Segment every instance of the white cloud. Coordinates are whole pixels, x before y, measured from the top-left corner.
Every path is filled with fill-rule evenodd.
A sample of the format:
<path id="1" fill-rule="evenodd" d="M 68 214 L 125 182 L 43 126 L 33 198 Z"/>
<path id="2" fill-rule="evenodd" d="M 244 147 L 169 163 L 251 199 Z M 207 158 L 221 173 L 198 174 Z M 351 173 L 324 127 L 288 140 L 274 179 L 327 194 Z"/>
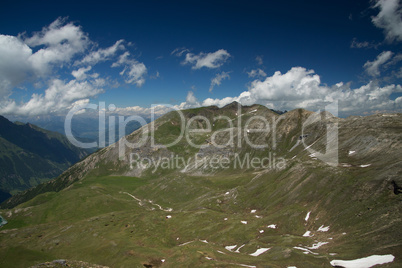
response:
<path id="1" fill-rule="evenodd" d="M 52 66 L 54 64 L 62 64 L 68 62 L 77 54 L 83 52 L 88 46 L 90 42 L 86 34 L 82 31 L 80 27 L 75 25 L 72 23 L 68 23 L 64 25 L 65 19 L 59 18 L 48 26 L 43 28 L 42 31 L 35 33 L 32 37 L 24 39 L 24 42 L 31 47 L 44 46 L 29 57 L 28 63 L 32 65 L 34 71 L 39 75 L 45 75 L 51 72 Z"/>
<path id="2" fill-rule="evenodd" d="M 93 68 L 90 66 L 86 67 L 80 68 L 78 70 L 72 71 L 72 75 L 78 80 L 83 80 L 87 78 L 86 72 L 90 71 Z"/>
<path id="3" fill-rule="evenodd" d="M 211 53 L 204 53 L 202 52 L 197 55 L 196 55 L 192 53 L 187 53 L 184 62 L 183 60 L 183 64 L 188 64 L 193 65 L 191 69 L 200 69 L 204 67 L 213 69 L 222 66 L 227 60 L 231 55 L 225 50 L 221 49 Z"/>
<path id="4" fill-rule="evenodd" d="M 209 90 L 209 92 L 213 92 L 212 91 L 214 87 L 215 86 L 220 86 L 222 81 L 222 80 L 226 79 L 230 79 L 230 77 L 229 72 L 223 72 L 216 74 L 216 76 L 212 79 L 211 80 L 211 84 Z"/>
<path id="5" fill-rule="evenodd" d="M 126 83 L 142 86 L 145 82 L 145 77 L 147 70 L 145 64 L 131 58 L 129 53 L 123 44 L 124 40 L 118 40 L 112 46 L 105 48 L 99 48 L 97 44 L 91 41 L 86 33 L 82 31 L 81 27 L 68 22 L 64 19 L 60 18 L 38 32 L 33 33 L 30 37 L 25 34 L 17 36 L 0 35 L 0 113 L 5 114 L 34 115 L 32 114 L 63 112 L 75 102 L 93 97 L 103 92 L 103 88 L 110 83 L 111 87 L 119 83 L 117 79 L 103 78 L 101 74 L 93 71 L 94 66 L 99 62 L 116 59 L 120 51 L 124 52 L 113 65 L 113 67 L 123 66 L 121 73 Z M 30 100 L 24 103 L 18 103 L 9 97 L 19 86 L 30 89 L 30 85 L 36 88 Z M 66 68 L 75 79 L 68 82 L 62 78 Z M 72 70 L 76 65 L 85 65 L 80 68 Z"/>
<path id="6" fill-rule="evenodd" d="M 380 12 L 376 16 L 372 17 L 372 21 L 376 27 L 383 29 L 387 40 L 391 42 L 395 40 L 402 41 L 402 9 L 401 4 L 399 0 L 376 0 L 372 8 L 379 8 Z"/>
<path id="7" fill-rule="evenodd" d="M 257 77 L 266 77 L 267 75 L 262 69 L 258 68 L 259 69 L 254 69 L 249 72 L 247 72 L 248 76 L 252 78 Z"/>
<path id="8" fill-rule="evenodd" d="M 87 81 L 82 81 L 72 80 L 67 83 L 58 79 L 54 79 L 50 81 L 49 87 L 45 90 L 44 94 L 33 94 L 28 102 L 20 104 L 16 103 L 14 100 L 10 100 L 0 106 L 0 113 L 4 114 L 25 115 L 29 116 L 42 114 L 57 113 L 58 111 L 62 111 L 70 107 L 75 103 L 97 95 L 104 91 L 101 89 L 96 87 L 91 83 Z"/>
<path id="9" fill-rule="evenodd" d="M 32 67 L 27 63 L 29 58 L 32 54 L 32 50 L 24 43 L 19 39 L 13 36 L 4 35 L 0 35 L 0 100 L 8 97 L 12 89 L 22 83 L 32 71 Z"/>
<path id="10" fill-rule="evenodd" d="M 193 92 L 191 91 L 189 91 L 187 96 L 186 98 L 186 102 L 190 104 L 194 104 L 197 105 L 199 104 L 196 97 L 195 97 Z"/>
<path id="11" fill-rule="evenodd" d="M 398 63 L 398 62 L 402 61 L 402 54 L 400 53 L 396 54 L 395 56 L 393 56 L 391 60 L 385 64 L 386 69 L 387 68 Z"/>
<path id="12" fill-rule="evenodd" d="M 129 84 L 136 84 L 137 87 L 141 87 L 145 82 L 145 76 L 147 73 L 147 69 L 144 63 L 138 62 L 137 60 L 129 58 L 130 54 L 130 53 L 126 51 L 125 53 L 120 56 L 118 61 L 112 64 L 112 67 L 117 67 L 122 65 L 125 66 L 123 70 L 119 74 L 123 76 L 125 75 L 126 77 L 125 82 Z"/>
<path id="13" fill-rule="evenodd" d="M 250 92 L 246 91 L 244 92 L 243 92 L 237 97 L 226 97 L 222 99 L 215 99 L 209 98 L 205 99 L 202 103 L 202 106 L 210 106 L 214 105 L 220 107 L 224 106 L 231 103 L 235 101 L 240 103 L 244 105 L 250 105 L 255 103 L 255 100 L 251 98 L 251 96 Z"/>
<path id="14" fill-rule="evenodd" d="M 318 75 L 314 74 L 314 70 L 307 70 L 301 67 L 295 67 L 283 75 L 278 70 L 272 77 L 268 77 L 263 81 L 255 80 L 250 84 L 249 90 L 256 99 L 283 100 L 296 100 L 313 98 L 318 92 L 320 96 L 323 89 L 320 86 L 320 79 Z"/>
<path id="15" fill-rule="evenodd" d="M 367 61 L 364 65 L 363 67 L 368 74 L 372 76 L 379 76 L 380 74 L 380 69 L 382 66 L 383 65 L 392 58 L 393 53 L 390 51 L 385 51 L 381 53 L 380 53 L 374 61 Z"/>
<path id="16" fill-rule="evenodd" d="M 85 64 L 94 65 L 100 62 L 105 61 L 109 59 L 115 55 L 118 51 L 119 50 L 124 50 L 125 48 L 123 44 L 124 40 L 119 40 L 115 42 L 115 44 L 107 48 L 103 49 L 102 48 L 92 52 L 84 57 L 80 62 L 76 62 L 76 64 Z"/>
<path id="17" fill-rule="evenodd" d="M 39 32 L 34 33 L 33 36 L 28 38 L 24 36 L 20 38 L 6 35 L 0 35 L 0 99 L 8 96 L 13 88 L 16 87 L 28 79 L 36 79 L 51 74 L 56 64 L 59 69 L 63 64 L 69 62 L 74 56 L 84 51 L 90 42 L 86 34 L 82 31 L 80 27 L 70 23 L 65 24 L 65 20 L 59 18 L 47 27 L 45 27 Z M 31 47 L 42 46 L 34 53 Z"/>
<path id="18" fill-rule="evenodd" d="M 182 104 L 176 105 L 173 107 L 176 109 L 180 109 L 178 110 L 193 108 L 198 107 L 202 106 L 201 105 L 197 99 L 192 91 L 188 91 L 186 99 L 186 101 L 181 103 Z"/>
<path id="19" fill-rule="evenodd" d="M 126 73 L 127 77 L 128 77 L 125 81 L 130 84 L 135 84 L 139 87 L 141 87 L 145 82 L 144 74 L 145 76 L 147 72 L 147 70 L 146 66 L 142 63 L 135 61 L 134 61 L 124 70 L 128 70 Z"/>

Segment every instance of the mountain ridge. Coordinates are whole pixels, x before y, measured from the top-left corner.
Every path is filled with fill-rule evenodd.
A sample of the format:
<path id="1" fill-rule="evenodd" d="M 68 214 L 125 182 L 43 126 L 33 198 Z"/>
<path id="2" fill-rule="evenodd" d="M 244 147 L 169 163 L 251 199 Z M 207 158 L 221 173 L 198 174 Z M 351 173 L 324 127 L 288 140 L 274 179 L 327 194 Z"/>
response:
<path id="1" fill-rule="evenodd" d="M 352 260 L 374 255 L 392 255 L 393 261 L 383 267 L 399 267 L 402 263 L 401 222 L 401 195 L 395 194 L 393 184 L 401 185 L 402 114 L 382 114 L 353 118 L 337 118 L 326 112 L 316 113 L 300 109 L 279 115 L 263 107 L 241 107 L 241 113 L 232 107 L 217 109 L 211 107 L 186 110 L 168 114 L 122 138 L 119 142 L 86 157 L 57 178 L 11 198 L 0 212 L 8 222 L 2 229 L 0 239 L 0 259 L 5 263 L 16 258 L 8 254 L 14 244 L 24 244 L 18 251 L 33 254 L 37 263 L 58 259 L 72 259 L 113 267 L 145 266 L 150 267 L 177 267 L 210 266 L 235 267 L 241 265 L 283 267 L 330 267 L 334 260 Z M 338 125 L 337 163 L 329 162 L 319 154 L 333 153 L 333 148 L 325 148 L 333 139 L 329 130 Z M 130 156 L 133 152 L 138 160 L 165 158 L 164 166 L 155 162 L 148 166 L 130 163 Z M 214 166 L 215 160 L 228 158 L 230 163 L 237 161 L 236 156 L 242 161 L 248 157 L 250 165 L 226 166 Z M 180 137 L 182 117 L 186 128 L 209 130 L 204 132 L 184 134 L 173 146 L 163 147 Z M 140 141 L 144 136 L 146 140 L 141 147 L 119 150 L 119 146 Z M 219 149 L 212 143 L 225 144 L 232 138 L 236 142 Z M 181 158 L 188 161 L 185 167 L 171 164 Z M 270 130 L 257 132 L 265 126 L 261 122 L 270 122 Z M 266 148 L 253 148 L 252 145 L 270 145 Z M 197 164 L 194 159 L 197 154 L 203 162 Z M 26 261 L 27 265 L 35 265 L 34 261 Z M 199 147 L 190 146 L 188 139 Z M 205 119 L 211 120 L 210 127 Z"/>
<path id="2" fill-rule="evenodd" d="M 0 171 L 2 177 L 0 188 L 8 192 L 14 192 L 24 190 L 57 176 L 64 170 L 84 156 L 88 154 L 87 152 L 70 144 L 66 137 L 58 133 L 45 130 L 29 123 L 25 124 L 17 123 L 16 125 L 0 115 L 0 143 L 1 148 L 0 153 L 1 168 Z"/>

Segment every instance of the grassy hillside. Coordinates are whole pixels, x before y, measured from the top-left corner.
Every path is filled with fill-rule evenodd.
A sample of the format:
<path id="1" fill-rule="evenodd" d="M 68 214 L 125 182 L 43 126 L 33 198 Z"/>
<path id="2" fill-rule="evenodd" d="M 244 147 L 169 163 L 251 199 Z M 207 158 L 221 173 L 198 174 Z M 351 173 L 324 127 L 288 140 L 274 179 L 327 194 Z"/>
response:
<path id="1" fill-rule="evenodd" d="M 3 210 L 2 214 L 10 222 L 0 230 L 0 266 L 5 267 L 24 267 L 55 259 L 67 259 L 80 260 L 112 267 L 140 267 L 144 264 L 161 265 L 165 267 L 235 267 L 239 264 L 278 267 L 294 265 L 298 267 L 330 267 L 329 261 L 335 258 L 350 259 L 376 254 L 393 254 L 398 261 L 383 267 L 399 267 L 401 255 L 400 232 L 400 198 L 389 191 L 379 192 L 373 200 L 371 192 L 355 196 L 364 179 L 349 179 L 346 175 L 339 186 L 339 174 L 330 174 L 324 171 L 312 173 L 310 169 L 295 162 L 289 170 L 261 175 L 247 173 L 207 177 L 197 177 L 177 174 L 162 178 L 146 179 L 114 176 L 96 177 L 89 176 L 58 193 L 45 193 L 11 210 Z M 319 242 L 329 242 L 308 254 L 298 248 L 308 248 Z M 259 248 L 271 248 L 267 252 L 256 257 L 249 255 Z M 242 246 L 238 253 L 229 251 L 224 247 L 233 245 Z M 323 225 L 330 227 L 327 232 L 316 231 Z M 306 231 L 311 231 L 314 237 L 303 237 Z M 306 214 L 311 211 L 310 219 L 305 221 Z M 273 224 L 277 225 L 275 229 L 268 228 Z M 300 175 L 294 176 L 296 169 Z"/>
<path id="2" fill-rule="evenodd" d="M 184 111 L 185 120 L 195 119 L 192 123 L 198 128 L 207 129 L 206 122 L 195 117 L 199 114 L 211 119 L 222 114 L 233 121 L 217 119 L 211 126 L 215 132 L 240 125 L 242 130 L 234 130 L 234 139 L 244 132 L 254 144 L 272 143 L 274 133 L 277 140 L 276 147 L 258 149 L 249 147 L 244 140 L 232 147 L 218 148 L 210 145 L 213 134 L 208 132 L 195 134 L 191 140 L 204 146 L 196 149 L 183 139 L 171 148 L 153 148 L 149 140 L 140 148 L 127 149 L 123 157 L 119 158 L 118 144 L 106 148 L 85 158 L 56 179 L 41 185 L 23 194 L 12 197 L 0 214 L 9 222 L 0 229 L 0 267 L 26 267 L 58 259 L 87 262 L 110 267 L 330 267 L 333 259 L 349 260 L 370 256 L 393 254 L 394 261 L 380 267 L 400 267 L 402 263 L 402 227 L 401 209 L 402 195 L 394 193 L 392 181 L 401 186 L 402 115 L 375 115 L 367 117 L 341 119 L 323 114 L 324 120 L 304 128 L 305 137 L 301 137 L 303 124 L 312 113 L 301 109 L 286 113 L 277 125 L 277 132 L 246 132 L 258 128 L 259 121 L 246 123 L 254 114 L 272 120 L 277 114 L 261 106 L 244 107 L 241 114 L 231 105 L 221 109 L 209 107 Z M 274 153 L 285 165 L 269 167 L 231 166 L 224 168 L 199 165 L 192 158 L 195 152 L 209 159 L 227 157 L 233 162 L 238 157 L 262 158 Z M 304 142 L 317 152 L 324 152 L 327 141 L 326 125 L 334 123 L 339 125 L 338 165 L 328 165 L 299 143 Z M 171 113 L 155 121 L 155 142 L 160 145 L 172 142 L 180 135 L 181 127 L 178 114 Z M 129 157 L 132 152 L 143 158 L 179 156 L 189 160 L 187 167 L 160 168 L 135 166 L 130 168 Z M 230 137 L 225 131 L 216 135 L 216 141 L 225 144 Z M 140 140 L 143 128 L 126 137 L 131 142 Z"/>
<path id="3" fill-rule="evenodd" d="M 4 192 L 16 193 L 37 185 L 59 175 L 63 171 L 87 154 L 85 150 L 75 147 L 62 135 L 58 133 L 45 130 L 30 124 L 13 123 L 0 116 L 0 189 Z"/>

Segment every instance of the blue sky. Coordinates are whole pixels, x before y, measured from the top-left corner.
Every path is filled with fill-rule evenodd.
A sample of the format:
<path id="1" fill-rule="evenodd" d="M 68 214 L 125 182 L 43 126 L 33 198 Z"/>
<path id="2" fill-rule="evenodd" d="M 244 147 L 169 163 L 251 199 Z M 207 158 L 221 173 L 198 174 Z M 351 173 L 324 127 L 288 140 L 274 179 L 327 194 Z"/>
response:
<path id="1" fill-rule="evenodd" d="M 367 114 L 375 112 L 400 112 L 402 107 L 402 56 L 401 52 L 402 34 L 401 2 L 397 0 L 373 1 L 260 1 L 117 1 L 109 2 L 71 1 L 59 3 L 47 1 L 3 1 L 0 22 L 0 114 L 26 116 L 64 113 L 74 105 L 104 101 L 117 106 L 122 114 L 130 112 L 147 112 L 151 104 L 166 103 L 182 108 L 210 105 L 222 106 L 232 101 L 238 101 L 246 105 L 259 103 L 273 109 L 288 110 L 300 107 L 313 110 L 338 99 L 342 115 Z"/>

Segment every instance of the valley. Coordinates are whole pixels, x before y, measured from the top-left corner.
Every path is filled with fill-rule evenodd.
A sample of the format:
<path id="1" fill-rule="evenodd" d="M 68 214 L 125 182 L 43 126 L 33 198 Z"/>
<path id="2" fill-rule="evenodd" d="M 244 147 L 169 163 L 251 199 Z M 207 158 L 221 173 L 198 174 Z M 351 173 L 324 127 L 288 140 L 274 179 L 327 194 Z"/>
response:
<path id="1" fill-rule="evenodd" d="M 191 147 L 184 138 L 171 147 L 151 147 L 151 132 L 157 145 L 173 143 L 181 133 L 179 117 L 174 111 L 156 120 L 153 133 L 151 125 L 138 129 L 124 139 L 85 158 L 54 180 L 15 196 L 3 204 L 0 213 L 9 222 L 0 229 L 0 265 L 6 267 L 27 267 L 63 258 L 71 263 L 78 261 L 111 267 L 329 267 L 343 261 L 371 257 L 367 261 L 383 263 L 382 267 L 399 267 L 402 263 L 401 195 L 394 194 L 392 180 L 401 183 L 401 144 L 402 115 L 390 116 L 377 115 L 340 119 L 324 113 L 320 121 L 303 128 L 303 123 L 314 113 L 300 109 L 279 115 L 262 106 L 239 106 L 235 103 L 222 108 L 208 107 L 182 111 L 186 122 L 199 115 L 210 119 L 220 115 L 228 118 L 213 121 L 212 132 L 201 132 L 188 137 L 201 148 Z M 202 154 L 202 159 L 225 158 L 232 162 L 236 156 L 261 159 L 269 156 L 283 159 L 283 165 L 274 167 L 245 165 L 235 168 L 231 165 L 221 166 L 217 160 L 213 166 L 204 161 L 196 162 L 194 154 Z M 328 164 L 318 158 L 327 144 L 327 124 L 337 123 L 339 127 L 338 164 Z M 212 146 L 211 143 L 228 144 L 231 138 L 237 141 L 239 131 L 235 122 L 239 115 L 246 118 L 240 126 L 254 145 L 271 144 L 275 133 L 276 148 L 253 148 L 243 140 L 233 146 Z M 130 156 L 135 153 L 137 159 L 174 159 L 182 156 L 186 161 L 186 168 L 160 165 L 156 168 L 152 161 L 145 165 L 130 162 Z M 280 116 L 275 132 L 260 131 L 264 117 L 270 122 Z M 150 136 L 140 148 L 126 148 L 121 152 L 119 144 L 138 142 L 145 134 Z M 197 129 L 207 129 L 204 121 L 193 120 Z M 245 127 L 248 118 L 256 115 L 260 116 Z"/>

